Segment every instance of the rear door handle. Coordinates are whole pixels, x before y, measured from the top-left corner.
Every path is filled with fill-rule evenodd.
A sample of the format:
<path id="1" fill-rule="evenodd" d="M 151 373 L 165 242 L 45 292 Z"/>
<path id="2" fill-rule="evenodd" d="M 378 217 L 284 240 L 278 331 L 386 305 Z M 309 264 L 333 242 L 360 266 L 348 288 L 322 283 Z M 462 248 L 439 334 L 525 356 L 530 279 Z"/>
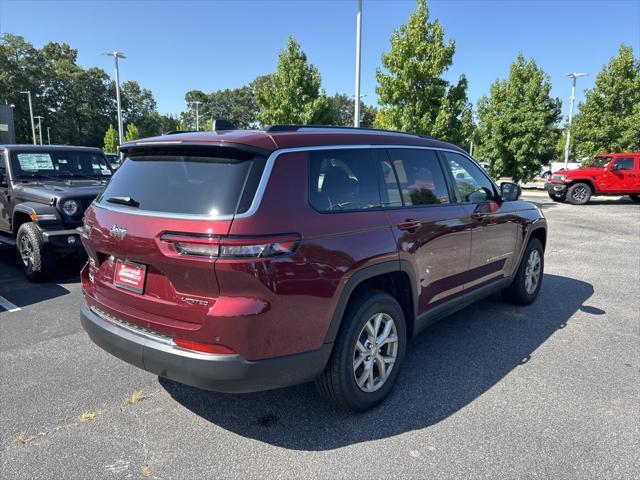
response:
<path id="1" fill-rule="evenodd" d="M 403 222 L 402 222 L 397 225 L 400 230 L 405 230 L 409 231 L 418 229 L 420 226 L 421 222 L 418 221 L 413 219 L 408 219 Z"/>

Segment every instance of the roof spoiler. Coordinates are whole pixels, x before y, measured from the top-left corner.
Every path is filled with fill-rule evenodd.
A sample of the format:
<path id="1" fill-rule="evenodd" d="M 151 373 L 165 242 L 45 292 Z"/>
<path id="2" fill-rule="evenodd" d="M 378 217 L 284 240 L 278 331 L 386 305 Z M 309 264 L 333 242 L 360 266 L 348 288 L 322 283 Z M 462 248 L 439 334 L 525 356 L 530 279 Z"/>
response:
<path id="1" fill-rule="evenodd" d="M 427 135 L 409 132 L 361 127 L 336 126 L 328 125 L 311 125 L 293 124 L 289 125 L 281 124 L 269 125 L 264 131 L 269 133 L 280 132 L 295 132 L 299 131 L 320 132 L 324 131 L 329 132 L 334 131 L 338 131 L 370 133 L 386 133 L 410 135 L 423 138 L 432 139 L 433 137 Z"/>

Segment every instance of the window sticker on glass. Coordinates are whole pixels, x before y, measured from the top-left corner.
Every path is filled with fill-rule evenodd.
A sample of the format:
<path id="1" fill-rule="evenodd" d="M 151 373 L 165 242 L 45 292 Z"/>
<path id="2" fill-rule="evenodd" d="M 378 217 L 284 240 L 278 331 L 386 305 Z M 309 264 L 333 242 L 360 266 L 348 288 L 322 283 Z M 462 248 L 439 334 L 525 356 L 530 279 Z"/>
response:
<path id="1" fill-rule="evenodd" d="M 111 171 L 107 169 L 101 169 L 101 174 L 106 176 L 110 176 L 111 175 Z"/>
<path id="2" fill-rule="evenodd" d="M 17 155 L 20 167 L 23 171 L 31 171 L 35 172 L 41 170 L 55 170 L 51 156 L 49 154 L 33 153 L 20 153 Z"/>

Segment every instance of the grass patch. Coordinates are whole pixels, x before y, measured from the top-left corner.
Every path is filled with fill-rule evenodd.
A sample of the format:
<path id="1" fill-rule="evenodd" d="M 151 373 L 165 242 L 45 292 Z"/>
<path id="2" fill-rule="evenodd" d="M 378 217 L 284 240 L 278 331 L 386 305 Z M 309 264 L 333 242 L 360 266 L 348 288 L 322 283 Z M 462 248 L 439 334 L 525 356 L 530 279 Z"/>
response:
<path id="1" fill-rule="evenodd" d="M 151 477 L 152 476 L 152 472 L 151 468 L 147 465 L 144 465 L 142 469 L 142 472 L 143 476 L 147 477 Z"/>
<path id="2" fill-rule="evenodd" d="M 30 436 L 25 433 L 21 433 L 16 439 L 16 442 L 25 445 L 32 441 L 35 437 L 34 436 Z"/>
<path id="3" fill-rule="evenodd" d="M 82 414 L 78 417 L 78 421 L 80 422 L 84 422 L 93 420 L 97 417 L 103 413 L 100 411 L 96 411 L 94 412 L 86 412 Z"/>
<path id="4" fill-rule="evenodd" d="M 136 391 L 135 391 L 129 396 L 125 398 L 124 405 L 133 405 L 145 399 L 146 397 L 142 390 L 138 390 Z"/>

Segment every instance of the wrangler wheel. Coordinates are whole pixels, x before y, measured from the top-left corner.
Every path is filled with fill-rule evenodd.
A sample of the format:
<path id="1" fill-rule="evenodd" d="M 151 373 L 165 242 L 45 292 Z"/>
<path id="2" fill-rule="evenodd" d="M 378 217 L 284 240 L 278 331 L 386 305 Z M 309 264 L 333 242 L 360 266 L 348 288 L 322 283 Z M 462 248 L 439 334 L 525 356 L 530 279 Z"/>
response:
<path id="1" fill-rule="evenodd" d="M 16 239 L 16 244 L 19 256 L 23 266 L 23 270 L 28 280 L 33 281 L 39 281 L 44 279 L 51 274 L 54 266 L 54 259 L 53 254 L 44 242 L 41 234 L 38 228 L 35 224 L 29 222 L 21 225 L 18 231 Z"/>
<path id="2" fill-rule="evenodd" d="M 587 203 L 591 197 L 592 193 L 592 189 L 588 184 L 584 183 L 575 183 L 568 188 L 567 193 L 567 199 L 571 204 L 578 205 L 582 205 Z"/>

